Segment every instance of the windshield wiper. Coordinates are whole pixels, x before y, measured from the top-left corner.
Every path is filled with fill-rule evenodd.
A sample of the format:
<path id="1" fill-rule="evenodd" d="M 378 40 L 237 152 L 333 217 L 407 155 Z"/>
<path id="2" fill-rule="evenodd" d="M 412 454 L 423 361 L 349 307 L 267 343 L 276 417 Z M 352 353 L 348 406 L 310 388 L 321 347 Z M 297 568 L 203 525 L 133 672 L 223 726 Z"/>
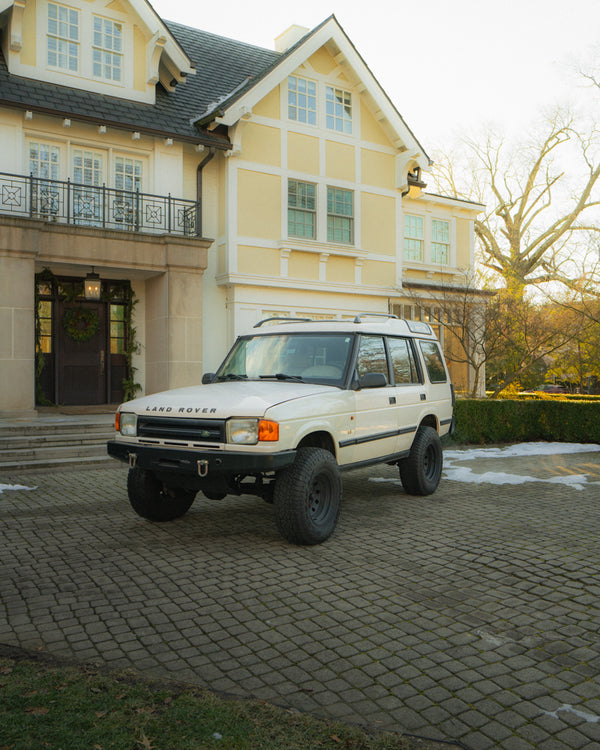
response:
<path id="1" fill-rule="evenodd" d="M 247 376 L 245 375 L 234 373 L 227 373 L 229 374 L 219 376 L 217 379 L 220 380 L 247 380 Z"/>
<path id="2" fill-rule="evenodd" d="M 260 379 L 271 379 L 286 380 L 290 380 L 298 382 L 304 382 L 302 377 L 295 375 L 291 375 L 284 373 L 279 372 L 273 375 L 259 375 Z"/>

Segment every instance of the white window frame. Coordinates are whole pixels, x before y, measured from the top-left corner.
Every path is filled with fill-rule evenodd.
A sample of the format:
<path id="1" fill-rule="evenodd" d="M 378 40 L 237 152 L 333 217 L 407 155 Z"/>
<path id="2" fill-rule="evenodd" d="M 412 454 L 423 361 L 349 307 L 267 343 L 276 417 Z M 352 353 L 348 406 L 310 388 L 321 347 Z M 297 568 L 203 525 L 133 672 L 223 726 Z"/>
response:
<path id="1" fill-rule="evenodd" d="M 124 71 L 124 57 L 123 53 L 124 41 L 123 24 L 111 18 L 92 13 L 92 50 L 91 67 L 94 78 L 118 85 L 123 85 Z M 119 74 L 117 79 L 113 74 L 109 77 L 105 75 L 107 64 L 111 71 L 118 70 Z M 106 25 L 110 25 L 110 33 L 107 38 Z M 101 26 L 100 30 L 96 30 L 96 22 L 100 22 Z M 108 38 L 113 46 L 104 46 Z M 96 65 L 100 65 L 100 73 L 95 73 Z M 99 61 L 95 59 L 97 54 L 101 55 Z M 115 28 L 119 29 L 119 34 L 115 35 Z"/>
<path id="2" fill-rule="evenodd" d="M 318 187 L 316 183 L 300 180 L 292 179 L 288 179 L 287 225 L 287 229 L 288 237 L 292 237 L 300 239 L 317 240 L 317 220 L 318 198 Z M 313 188 L 313 207 L 303 206 L 299 204 L 294 206 L 289 204 L 290 188 L 292 184 L 303 186 L 309 186 Z M 290 232 L 290 211 L 308 216 L 309 214 L 312 218 L 312 235 L 301 234 L 297 234 Z M 310 196 L 302 196 L 305 198 Z"/>
<path id="3" fill-rule="evenodd" d="M 289 120 L 293 122 L 298 122 L 305 125 L 317 126 L 319 113 L 319 87 L 316 81 L 298 76 L 290 75 L 287 80 L 287 115 Z M 291 88 L 291 82 L 294 82 L 295 87 Z M 314 107 L 309 106 L 314 102 Z M 294 100 L 293 104 L 291 101 L 292 97 Z M 304 113 L 304 120 L 301 115 Z"/>
<path id="4" fill-rule="evenodd" d="M 431 247 L 430 251 L 431 261 L 434 264 L 447 266 L 450 262 L 450 250 L 451 246 L 450 239 L 450 232 L 451 226 L 450 221 L 446 219 L 432 218 L 431 223 Z M 441 227 L 438 225 L 446 225 L 441 234 L 437 232 Z"/>
<path id="5" fill-rule="evenodd" d="M 415 262 L 422 263 L 424 259 L 425 235 L 425 217 L 419 214 L 404 213 L 404 220 L 403 247 L 403 259 L 408 262 Z M 420 225 L 420 231 L 416 228 Z"/>
<path id="6" fill-rule="evenodd" d="M 82 67 L 81 50 L 81 38 L 82 34 L 81 13 L 80 9 L 60 3 L 47 3 L 46 22 L 46 64 L 50 69 L 71 74 L 76 74 L 80 72 Z M 60 34 L 61 24 L 67 24 L 67 34 Z M 69 19 L 60 21 L 61 10 L 67 13 Z M 70 35 L 70 29 L 74 25 L 76 29 L 76 39 Z M 61 55 L 66 55 L 66 65 L 59 65 Z M 76 61 L 76 67 L 72 68 L 69 62 L 73 56 Z M 50 16 L 51 8 L 56 10 L 57 15 L 55 19 Z M 56 49 L 52 51 L 50 40 L 54 40 L 56 44 Z M 50 55 L 56 55 L 56 64 L 50 61 Z M 54 33 L 50 28 L 53 23 L 57 24 Z M 74 47 L 75 56 L 70 52 L 70 47 Z M 65 51 L 61 53 L 61 44 L 65 46 Z M 70 16 L 74 16 L 75 24 Z"/>
<path id="7" fill-rule="evenodd" d="M 327 221 L 326 225 L 327 239 L 327 243 L 351 245 L 355 245 L 355 192 L 349 189 L 328 185 L 327 188 Z M 335 210 L 335 193 L 342 193 L 350 195 L 352 214 L 342 213 Z M 350 235 L 348 240 L 336 238 L 336 233 L 346 232 Z M 334 203 L 333 210 L 330 210 L 330 191 L 334 191 Z M 343 228 L 347 221 L 348 230 Z"/>
<path id="8" fill-rule="evenodd" d="M 336 87 L 330 84 L 326 84 L 325 89 L 325 125 L 327 130 L 346 135 L 353 135 L 353 113 L 352 92 Z"/>

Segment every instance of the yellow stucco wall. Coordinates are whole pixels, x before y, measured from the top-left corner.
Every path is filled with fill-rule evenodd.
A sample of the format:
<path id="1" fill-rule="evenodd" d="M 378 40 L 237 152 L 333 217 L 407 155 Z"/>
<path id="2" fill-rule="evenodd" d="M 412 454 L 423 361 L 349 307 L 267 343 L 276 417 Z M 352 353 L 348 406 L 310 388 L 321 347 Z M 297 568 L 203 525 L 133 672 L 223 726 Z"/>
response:
<path id="1" fill-rule="evenodd" d="M 336 63 L 332 56 L 325 48 L 321 48 L 314 53 L 308 60 L 308 62 L 317 73 L 327 76 L 336 68 Z M 307 73 L 299 70 L 297 75 L 307 75 Z"/>
<path id="2" fill-rule="evenodd" d="M 362 283 L 369 286 L 375 286 L 388 287 L 392 286 L 395 272 L 395 264 L 377 261 L 365 260 L 362 270 Z"/>
<path id="3" fill-rule="evenodd" d="M 362 219 L 361 223 L 362 235 L 361 242 L 364 249 L 381 254 L 395 255 L 396 249 L 396 233 L 395 202 L 393 198 L 365 192 L 361 192 L 361 205 Z"/>
<path id="4" fill-rule="evenodd" d="M 22 20 L 22 40 L 21 63 L 25 65 L 36 66 L 36 1 L 26 3 Z"/>
<path id="5" fill-rule="evenodd" d="M 391 190 L 395 190 L 395 157 L 391 154 L 383 153 L 362 148 L 361 153 L 361 166 L 362 180 L 363 184 L 374 186 Z"/>
<path id="6" fill-rule="evenodd" d="M 280 119 L 280 90 L 278 86 L 253 107 L 253 114 L 259 116 L 276 119 Z"/>
<path id="7" fill-rule="evenodd" d="M 390 147 L 391 143 L 379 124 L 373 116 L 363 100 L 360 107 L 361 121 L 361 133 L 362 139 L 379 145 Z"/>
<path id="8" fill-rule="evenodd" d="M 289 259 L 288 272 L 288 276 L 292 278 L 311 280 L 317 280 L 319 275 L 319 262 L 318 255 L 310 253 L 296 252 L 292 252 Z"/>
<path id="9" fill-rule="evenodd" d="M 249 123 L 244 126 L 242 146 L 244 160 L 277 167 L 281 166 L 281 131 L 277 128 L 272 127 L 260 124 Z"/>
<path id="10" fill-rule="evenodd" d="M 280 266 L 279 251 L 274 249 L 266 248 L 259 248 L 243 245 L 238 246 L 238 272 L 242 274 L 275 276 L 279 275 Z"/>
<path id="11" fill-rule="evenodd" d="M 279 239 L 281 235 L 281 178 L 277 175 L 272 175 L 242 169 L 238 170 L 238 232 L 241 236 L 256 237 L 267 239 Z"/>
<path id="12" fill-rule="evenodd" d="M 327 140 L 326 143 L 326 173 L 328 178 L 350 181 L 354 181 L 356 176 L 355 163 L 355 150 L 353 146 Z"/>
<path id="13" fill-rule="evenodd" d="M 293 171 L 306 172 L 314 175 L 318 175 L 320 171 L 319 166 L 319 142 L 318 138 L 292 132 L 288 133 L 288 147 L 287 152 L 288 164 L 288 168 Z"/>
<path id="14" fill-rule="evenodd" d="M 354 259 L 336 256 L 330 256 L 327 262 L 327 270 L 326 268 L 327 281 L 334 283 L 353 283 L 355 279 L 354 268 Z"/>
<path id="15" fill-rule="evenodd" d="M 146 88 L 146 38 L 139 26 L 134 25 L 133 31 L 134 43 L 134 64 L 133 85 L 136 90 L 144 92 Z"/>
<path id="16" fill-rule="evenodd" d="M 457 265 L 460 267 L 465 267 L 469 266 L 470 260 L 470 222 L 465 219 L 456 219 Z"/>

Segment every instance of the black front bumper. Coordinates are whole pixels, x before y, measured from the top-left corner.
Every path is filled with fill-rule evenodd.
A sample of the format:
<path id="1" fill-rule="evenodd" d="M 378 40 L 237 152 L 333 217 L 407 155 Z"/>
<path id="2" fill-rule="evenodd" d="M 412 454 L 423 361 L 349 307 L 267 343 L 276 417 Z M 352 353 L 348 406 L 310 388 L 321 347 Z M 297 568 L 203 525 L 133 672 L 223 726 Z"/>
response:
<path id="1" fill-rule="evenodd" d="M 239 452 L 179 449 L 170 447 L 142 445 L 111 440 L 107 442 L 107 452 L 112 457 L 144 470 L 151 471 L 158 476 L 172 476 L 176 475 L 193 479 L 197 486 L 209 485 L 233 476 L 262 474 L 277 471 L 293 463 L 296 453 L 292 450 L 271 454 L 262 454 Z"/>

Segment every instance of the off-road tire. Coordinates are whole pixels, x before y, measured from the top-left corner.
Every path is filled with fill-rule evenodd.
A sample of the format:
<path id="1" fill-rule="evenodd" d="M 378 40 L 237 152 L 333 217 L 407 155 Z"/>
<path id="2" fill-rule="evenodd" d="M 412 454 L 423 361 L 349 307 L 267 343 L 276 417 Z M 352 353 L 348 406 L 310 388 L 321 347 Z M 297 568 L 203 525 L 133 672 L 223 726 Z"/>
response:
<path id="1" fill-rule="evenodd" d="M 443 458 L 441 442 L 437 431 L 429 426 L 422 426 L 418 430 L 412 445 L 409 456 L 399 462 L 399 471 L 402 484 L 406 492 L 411 495 L 430 495 L 437 489 L 441 476 L 443 464 Z"/>
<path id="2" fill-rule="evenodd" d="M 184 515 L 189 509 L 193 503 L 196 495 L 195 491 L 179 488 L 167 488 L 156 478 L 154 474 L 136 467 L 129 470 L 127 482 L 128 495 L 131 506 L 138 515 L 150 521 L 161 522 L 174 520 Z"/>
<path id="3" fill-rule="evenodd" d="M 325 449 L 309 447 L 298 449 L 294 464 L 278 473 L 276 479 L 274 493 L 274 509 L 277 526 L 282 536 L 291 543 L 301 545 L 314 545 L 326 541 L 334 531 L 340 511 L 342 496 L 342 482 L 338 466 L 332 454 Z"/>

